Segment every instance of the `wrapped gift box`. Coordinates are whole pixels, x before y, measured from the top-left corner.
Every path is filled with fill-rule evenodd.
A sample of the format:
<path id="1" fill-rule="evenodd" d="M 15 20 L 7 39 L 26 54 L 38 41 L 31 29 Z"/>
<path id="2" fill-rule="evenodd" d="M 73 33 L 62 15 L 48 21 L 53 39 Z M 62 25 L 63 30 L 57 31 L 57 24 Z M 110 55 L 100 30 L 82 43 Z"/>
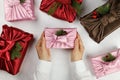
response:
<path id="1" fill-rule="evenodd" d="M 113 51 L 107 54 L 92 58 L 91 59 L 91 60 L 93 67 L 94 72 L 97 78 L 110 74 L 115 72 L 120 71 L 120 49 Z"/>
<path id="2" fill-rule="evenodd" d="M 27 20 L 35 20 L 34 9 L 34 0 L 5 0 L 4 5 L 5 3 L 5 19 L 8 21 L 12 21 Z"/>
<path id="3" fill-rule="evenodd" d="M 2 35 L 1 33 L 0 40 L 0 69 L 3 70 L 4 70 L 14 75 L 18 73 L 23 60 L 27 50 L 28 44 L 33 38 L 33 35 L 28 33 L 16 28 L 7 26 L 8 25 L 4 25 L 3 28 Z"/>
<path id="4" fill-rule="evenodd" d="M 49 14 L 50 15 L 59 19 L 65 20 L 69 22 L 73 22 L 75 20 L 77 13 L 79 16 L 81 12 L 81 8 L 82 0 L 42 0 L 40 7 L 40 11 L 41 10 Z"/>
<path id="5" fill-rule="evenodd" d="M 107 36 L 115 30 L 120 27 L 120 0 L 108 0 L 108 2 L 101 6 L 96 9 L 90 13 L 86 15 L 80 19 L 81 23 L 85 28 L 89 34 L 90 37 L 98 43 L 100 42 Z"/>
<path id="6" fill-rule="evenodd" d="M 74 42 L 76 38 L 77 30 L 76 28 L 46 28 L 45 30 L 45 34 L 46 44 L 47 48 L 74 48 Z"/>

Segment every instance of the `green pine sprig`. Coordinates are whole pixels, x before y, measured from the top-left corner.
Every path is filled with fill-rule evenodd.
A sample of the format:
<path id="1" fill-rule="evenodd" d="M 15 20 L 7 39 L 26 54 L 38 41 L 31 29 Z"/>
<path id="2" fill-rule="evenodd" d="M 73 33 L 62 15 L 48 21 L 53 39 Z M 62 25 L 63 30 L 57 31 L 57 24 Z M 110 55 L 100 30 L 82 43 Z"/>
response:
<path id="1" fill-rule="evenodd" d="M 59 6 L 60 6 L 62 5 L 58 2 L 57 2 L 53 4 L 50 8 L 48 12 L 49 15 L 53 15 L 55 11 L 56 11 Z"/>
<path id="2" fill-rule="evenodd" d="M 72 0 L 72 6 L 75 10 L 77 13 L 77 15 L 80 15 L 81 13 L 81 4 L 79 4 L 76 0 Z"/>
<path id="3" fill-rule="evenodd" d="M 105 62 L 110 62 L 116 59 L 117 58 L 110 53 L 109 53 L 104 57 L 101 59 Z"/>
<path id="4" fill-rule="evenodd" d="M 100 14 L 103 15 L 107 14 L 110 10 L 110 4 L 109 3 L 107 4 L 99 7 L 99 9 L 98 7 L 96 11 Z"/>
<path id="5" fill-rule="evenodd" d="M 20 3 L 24 3 L 26 1 L 24 0 L 20 0 Z"/>
<path id="6" fill-rule="evenodd" d="M 21 56 L 20 52 L 22 49 L 22 45 L 21 47 L 20 43 L 17 42 L 13 48 L 12 47 L 11 54 L 11 60 L 14 60 L 16 58 L 20 58 Z"/>
<path id="7" fill-rule="evenodd" d="M 57 36 L 62 36 L 67 34 L 67 32 L 63 30 L 60 30 L 56 31 L 56 33 Z"/>

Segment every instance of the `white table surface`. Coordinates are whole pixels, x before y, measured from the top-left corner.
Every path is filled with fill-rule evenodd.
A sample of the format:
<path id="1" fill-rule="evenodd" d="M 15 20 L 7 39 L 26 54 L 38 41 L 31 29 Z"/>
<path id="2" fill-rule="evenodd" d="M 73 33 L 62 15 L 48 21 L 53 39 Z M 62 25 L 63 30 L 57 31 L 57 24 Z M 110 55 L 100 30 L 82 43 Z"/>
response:
<path id="1" fill-rule="evenodd" d="M 81 36 L 82 39 L 85 47 L 85 51 L 84 55 L 85 59 L 86 59 L 86 56 L 100 55 L 100 54 L 114 50 L 118 48 L 120 48 L 120 28 L 115 31 L 104 39 L 100 44 L 98 44 L 91 39 L 88 34 L 80 23 L 78 19 L 72 23 L 67 23 L 69 22 L 64 21 L 54 18 L 39 10 L 39 7 L 41 0 L 35 0 L 35 14 L 37 18 L 37 20 L 35 21 L 25 21 L 11 22 L 7 22 L 4 17 L 4 0 L 1 0 L 0 3 L 0 33 L 2 30 L 2 25 L 7 24 L 11 26 L 16 26 L 16 27 L 28 32 L 34 34 L 34 39 L 33 43 L 30 44 L 26 55 L 20 70 L 19 74 L 15 75 L 17 76 L 19 80 L 33 80 L 33 75 L 35 68 L 36 64 L 38 61 L 37 52 L 36 54 L 35 45 L 36 43 L 39 38 L 45 27 L 55 27 L 55 28 L 59 27 L 64 28 L 64 27 L 69 28 L 73 28 L 73 27 L 77 28 L 78 31 Z M 52 49 L 51 52 L 53 65 L 52 70 L 52 80 L 71 80 L 70 75 L 70 55 L 71 51 L 59 49 Z M 84 15 L 95 9 L 97 7 L 105 3 L 108 0 L 84 0 L 83 4 L 84 10 L 82 15 Z M 114 73 L 101 78 L 98 80 L 120 80 L 120 72 L 116 72 L 118 73 Z M 86 60 L 86 64 L 90 63 Z M 0 80 L 2 80 L 1 78 Z M 94 78 L 94 75 L 93 76 Z"/>

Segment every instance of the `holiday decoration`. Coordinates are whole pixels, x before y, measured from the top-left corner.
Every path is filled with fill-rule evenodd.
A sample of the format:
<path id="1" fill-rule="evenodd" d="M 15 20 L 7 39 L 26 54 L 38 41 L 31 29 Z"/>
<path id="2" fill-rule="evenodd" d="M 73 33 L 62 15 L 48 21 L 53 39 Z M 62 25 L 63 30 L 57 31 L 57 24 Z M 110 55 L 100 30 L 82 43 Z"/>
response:
<path id="1" fill-rule="evenodd" d="M 76 15 L 80 15 L 81 11 L 81 8 L 82 0 L 42 0 L 40 7 L 40 11 L 41 10 L 49 14 L 49 15 L 53 15 L 52 16 L 60 19 L 65 20 L 69 22 L 73 22 L 75 20 L 76 16 Z"/>
<path id="2" fill-rule="evenodd" d="M 104 62 L 110 62 L 114 60 L 115 60 L 115 56 L 114 56 L 110 53 L 107 54 L 107 55 L 102 58 Z"/>
<path id="3" fill-rule="evenodd" d="M 113 51 L 107 54 L 98 56 L 98 57 L 91 58 L 91 61 L 93 66 L 94 72 L 97 78 L 104 76 L 108 74 L 114 73 L 115 72 L 120 71 L 120 49 Z"/>
<path id="4" fill-rule="evenodd" d="M 100 42 L 108 35 L 118 28 L 120 27 L 120 0 L 109 0 L 108 2 L 101 6 L 96 9 L 90 13 L 86 15 L 80 19 L 81 23 L 85 28 L 89 34 L 90 37 L 94 40 L 99 43 Z"/>
<path id="5" fill-rule="evenodd" d="M 20 3 L 25 3 L 25 0 L 20 0 Z"/>
<path id="6" fill-rule="evenodd" d="M 110 9 L 110 4 L 108 3 L 96 9 L 96 11 L 99 13 L 97 14 L 104 15 L 106 14 L 109 13 Z"/>
<path id="7" fill-rule="evenodd" d="M 11 59 L 14 60 L 16 58 L 20 58 L 21 57 L 20 52 L 22 49 L 22 45 L 21 47 L 20 43 L 16 43 L 14 47 L 12 48 L 11 53 Z"/>
<path id="8" fill-rule="evenodd" d="M 93 16 L 92 14 L 93 19 L 95 19 L 99 17 L 101 17 L 107 14 L 108 12 L 109 14 L 110 8 L 110 4 L 108 4 L 110 3 L 106 4 L 97 8 L 94 12 L 93 10 Z"/>
<path id="9" fill-rule="evenodd" d="M 14 21 L 30 20 L 35 20 L 34 9 L 34 0 L 5 0 L 5 18 L 6 20 L 11 22 Z"/>
<path id="10" fill-rule="evenodd" d="M 67 35 L 67 32 L 63 30 L 60 30 L 56 31 L 56 33 L 57 36 L 62 36 Z"/>
<path id="11" fill-rule="evenodd" d="M 46 44 L 47 48 L 74 48 L 74 43 L 76 36 L 77 32 L 76 28 L 46 28 L 45 30 L 45 34 Z"/>
<path id="12" fill-rule="evenodd" d="M 3 28 L 2 35 L 1 33 L 0 40 L 0 69 L 3 70 L 4 70 L 14 75 L 18 73 L 23 60 L 26 53 L 27 47 L 28 47 L 28 43 L 30 42 L 33 37 L 33 35 L 28 33 L 16 28 L 10 27 L 6 25 L 4 25 Z"/>

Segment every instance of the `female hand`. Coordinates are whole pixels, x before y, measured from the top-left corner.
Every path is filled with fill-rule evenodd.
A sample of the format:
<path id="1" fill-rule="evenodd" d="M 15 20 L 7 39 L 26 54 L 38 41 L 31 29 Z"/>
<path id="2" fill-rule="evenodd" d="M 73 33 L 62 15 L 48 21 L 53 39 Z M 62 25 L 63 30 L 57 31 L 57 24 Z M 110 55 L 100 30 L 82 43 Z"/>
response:
<path id="1" fill-rule="evenodd" d="M 84 49 L 84 47 L 81 39 L 79 35 L 78 33 L 75 41 L 75 46 L 72 52 L 71 57 L 71 61 L 74 61 L 72 62 L 76 61 L 81 60 L 83 55 Z"/>
<path id="2" fill-rule="evenodd" d="M 50 61 L 51 60 L 50 58 L 51 56 L 50 55 L 50 51 L 47 47 L 46 49 L 46 43 L 44 35 L 44 33 L 42 33 L 41 37 L 38 41 L 37 46 L 36 44 L 36 48 L 38 55 L 39 59 L 41 60 Z"/>

